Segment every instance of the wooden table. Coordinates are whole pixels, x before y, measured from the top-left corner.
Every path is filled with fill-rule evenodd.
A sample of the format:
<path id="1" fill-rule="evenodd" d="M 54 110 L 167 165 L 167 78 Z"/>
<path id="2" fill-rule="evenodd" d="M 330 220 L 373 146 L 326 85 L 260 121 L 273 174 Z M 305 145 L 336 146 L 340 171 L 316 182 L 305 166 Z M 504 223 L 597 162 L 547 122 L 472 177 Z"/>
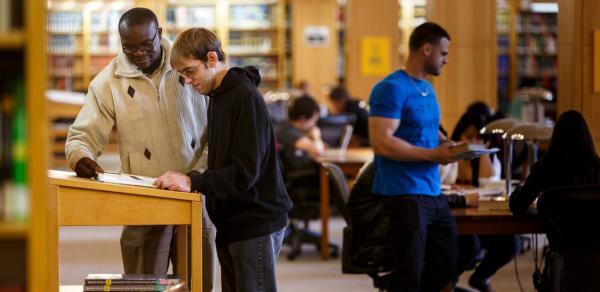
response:
<path id="1" fill-rule="evenodd" d="M 344 154 L 319 157 L 315 160 L 319 163 L 327 162 L 337 164 L 345 174 L 350 177 L 356 177 L 361 167 L 367 162 L 372 160 L 373 156 L 373 152 L 371 148 L 349 148 Z M 325 260 L 329 257 L 328 242 L 328 225 L 330 209 L 329 206 L 330 197 L 329 180 L 327 175 L 327 171 L 321 164 L 320 171 L 320 202 L 321 208 L 320 213 L 322 229 L 321 230 L 321 242 L 320 247 L 321 259 Z"/>
<path id="2" fill-rule="evenodd" d="M 202 277 L 201 258 L 202 242 L 201 238 L 202 228 L 202 205 L 201 195 L 148 188 L 104 183 L 76 177 L 74 173 L 50 170 L 48 173 L 50 185 L 50 191 L 48 197 L 48 241 L 49 291 L 58 291 L 59 285 L 59 226 L 98 226 L 121 225 L 177 225 L 177 247 L 179 251 L 177 258 L 177 268 L 181 279 L 185 281 L 191 281 L 191 291 L 198 292 L 202 289 L 201 281 Z M 191 234 L 188 234 L 187 224 L 191 226 Z M 188 264 L 188 251 L 192 254 Z"/>
<path id="3" fill-rule="evenodd" d="M 508 206 L 508 202 L 481 202 L 480 208 L 457 208 L 452 210 L 456 220 L 458 234 L 516 234 L 539 233 L 545 233 L 542 220 L 536 215 L 531 214 L 525 215 L 512 215 Z"/>
<path id="4" fill-rule="evenodd" d="M 455 217 L 459 234 L 514 234 L 537 233 L 544 233 L 543 225 L 540 219 L 535 215 L 513 216 L 509 210 L 507 202 L 482 202 L 481 208 L 463 208 L 453 209 L 453 213 Z M 369 148 L 356 148 L 352 149 L 348 149 L 345 155 L 320 157 L 316 159 L 318 163 L 326 162 L 333 163 L 339 166 L 345 174 L 351 177 L 355 177 L 362 166 L 373 158 L 373 151 Z M 328 225 L 330 209 L 329 204 L 330 197 L 329 180 L 327 174 L 327 170 L 322 166 L 320 167 L 321 201 L 321 208 L 320 212 L 322 228 L 321 233 L 321 259 L 325 260 L 329 257 L 328 244 Z"/>

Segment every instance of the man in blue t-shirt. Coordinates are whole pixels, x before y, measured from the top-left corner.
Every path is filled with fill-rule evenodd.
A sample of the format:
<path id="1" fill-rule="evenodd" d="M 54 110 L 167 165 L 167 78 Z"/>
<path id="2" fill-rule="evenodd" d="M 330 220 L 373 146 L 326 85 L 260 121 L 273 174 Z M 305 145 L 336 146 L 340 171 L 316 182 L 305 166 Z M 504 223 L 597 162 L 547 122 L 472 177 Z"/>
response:
<path id="1" fill-rule="evenodd" d="M 441 196 L 439 172 L 438 165 L 452 162 L 459 159 L 448 150 L 449 145 L 439 132 L 440 112 L 434 89 L 425 78 L 428 75 L 438 76 L 442 66 L 447 63 L 449 35 L 442 27 L 434 23 L 428 22 L 417 27 L 410 36 L 409 44 L 410 50 L 405 69 L 394 72 L 381 81 L 373 88 L 370 99 L 369 133 L 372 147 L 375 153 L 375 161 L 376 173 L 372 192 L 384 197 L 386 212 L 392 219 L 396 228 L 392 235 L 399 267 L 391 273 L 389 291 L 439 291 L 451 284 L 453 278 L 457 251 L 456 228 L 455 222 L 445 198 Z"/>

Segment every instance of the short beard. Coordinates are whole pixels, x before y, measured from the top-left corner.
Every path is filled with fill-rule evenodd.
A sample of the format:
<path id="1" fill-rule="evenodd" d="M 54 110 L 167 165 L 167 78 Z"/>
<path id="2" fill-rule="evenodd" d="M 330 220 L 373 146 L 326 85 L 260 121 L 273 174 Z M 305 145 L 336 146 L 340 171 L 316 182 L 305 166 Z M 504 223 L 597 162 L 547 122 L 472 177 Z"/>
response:
<path id="1" fill-rule="evenodd" d="M 426 64 L 425 68 L 425 72 L 430 75 L 437 76 L 439 76 L 441 72 L 440 71 L 441 68 L 438 67 L 434 65 L 430 64 Z"/>

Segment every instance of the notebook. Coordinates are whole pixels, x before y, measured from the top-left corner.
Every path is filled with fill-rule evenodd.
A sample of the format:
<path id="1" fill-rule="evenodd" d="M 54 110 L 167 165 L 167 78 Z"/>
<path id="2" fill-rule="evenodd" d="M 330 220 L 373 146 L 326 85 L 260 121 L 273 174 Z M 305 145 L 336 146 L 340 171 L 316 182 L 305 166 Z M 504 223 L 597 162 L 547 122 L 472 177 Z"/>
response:
<path id="1" fill-rule="evenodd" d="M 124 174 L 106 172 L 104 173 L 99 173 L 96 179 L 97 180 L 102 182 L 120 184 L 153 188 L 157 188 L 153 184 L 155 179 L 150 177 L 142 176 L 138 175 Z"/>
<path id="2" fill-rule="evenodd" d="M 325 149 L 321 156 L 342 156 L 345 154 L 350 142 L 350 140 L 352 136 L 353 130 L 353 126 L 351 125 L 346 125 L 342 133 L 338 147 L 335 148 Z"/>

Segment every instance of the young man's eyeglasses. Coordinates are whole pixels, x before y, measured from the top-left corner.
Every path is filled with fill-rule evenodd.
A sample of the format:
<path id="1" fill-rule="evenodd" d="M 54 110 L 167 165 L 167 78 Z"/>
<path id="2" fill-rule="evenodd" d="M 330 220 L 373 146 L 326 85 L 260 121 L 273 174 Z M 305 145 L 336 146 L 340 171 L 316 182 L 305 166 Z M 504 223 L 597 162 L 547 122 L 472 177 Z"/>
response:
<path id="1" fill-rule="evenodd" d="M 196 65 L 190 66 L 184 69 L 179 72 L 183 77 L 192 78 L 197 71 L 199 66 L 204 65 L 202 64 L 206 65 L 206 64 L 202 62 Z"/>
<path id="2" fill-rule="evenodd" d="M 132 54 L 139 50 L 143 52 L 149 52 L 153 50 L 154 48 L 154 43 L 155 39 L 158 34 L 158 30 L 157 29 L 154 36 L 153 36 L 151 40 L 147 41 L 142 44 L 138 46 L 128 45 L 123 45 L 122 48 L 124 52 L 128 54 Z"/>

